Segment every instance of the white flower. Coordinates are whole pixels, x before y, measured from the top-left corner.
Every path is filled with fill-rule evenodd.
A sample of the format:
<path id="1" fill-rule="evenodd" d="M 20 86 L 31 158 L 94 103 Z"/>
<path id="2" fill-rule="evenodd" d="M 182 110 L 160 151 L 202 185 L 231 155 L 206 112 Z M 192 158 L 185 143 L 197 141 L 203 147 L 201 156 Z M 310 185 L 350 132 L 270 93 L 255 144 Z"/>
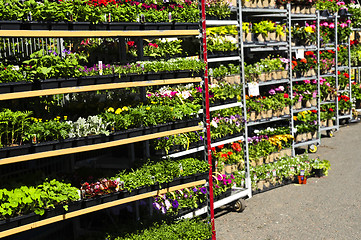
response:
<path id="1" fill-rule="evenodd" d="M 14 65 L 12 68 L 12 70 L 18 71 L 20 69 L 18 65 Z"/>
<path id="2" fill-rule="evenodd" d="M 260 131 L 256 129 L 255 131 L 254 129 L 254 133 L 257 134 L 260 132 Z"/>
<path id="3" fill-rule="evenodd" d="M 216 128 L 218 127 L 218 124 L 213 120 L 212 119 L 211 125 Z"/>
<path id="4" fill-rule="evenodd" d="M 191 93 L 188 91 L 182 91 L 182 95 L 183 99 L 187 99 L 187 98 L 191 97 Z"/>

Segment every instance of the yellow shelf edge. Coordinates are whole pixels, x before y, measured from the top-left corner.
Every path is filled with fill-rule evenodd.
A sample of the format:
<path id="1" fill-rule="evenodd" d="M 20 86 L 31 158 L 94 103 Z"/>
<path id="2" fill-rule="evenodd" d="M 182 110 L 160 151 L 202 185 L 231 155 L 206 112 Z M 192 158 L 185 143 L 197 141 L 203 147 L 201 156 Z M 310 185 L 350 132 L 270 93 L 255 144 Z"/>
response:
<path id="1" fill-rule="evenodd" d="M 58 156 L 77 153 L 82 152 L 96 150 L 123 145 L 131 143 L 143 141 L 171 135 L 174 135 L 187 132 L 197 131 L 204 130 L 198 126 L 193 126 L 195 127 L 190 127 L 173 130 L 158 133 L 148 134 L 147 135 L 130 138 L 107 142 L 77 147 L 72 148 L 68 148 L 50 151 L 30 154 L 0 159 L 0 165 L 2 165 L 32 160 L 43 158 Z"/>
<path id="2" fill-rule="evenodd" d="M 134 82 L 116 83 L 102 84 L 96 85 L 82 86 L 61 88 L 41 90 L 28 91 L 11 93 L 0 94 L 0 100 L 10 100 L 14 99 L 36 97 L 41 96 L 61 94 L 74 93 L 94 91 L 103 90 L 108 90 L 132 87 L 138 87 L 151 86 L 172 84 L 176 84 L 197 82 L 201 82 L 202 80 L 199 76 L 194 78 L 188 78 L 170 79 Z"/>
<path id="3" fill-rule="evenodd" d="M 61 38 L 70 37 L 77 37 L 81 38 L 90 37 L 155 37 L 160 36 L 158 37 L 165 36 L 190 36 L 199 35 L 199 30 L 140 30 L 118 31 L 83 31 L 49 30 L 0 30 L 0 37 L 63 37 Z"/>
<path id="4" fill-rule="evenodd" d="M 101 204 L 83 209 L 61 215 L 39 221 L 7 230 L 0 233 L 0 238 L 12 235 L 46 225 L 65 220 L 82 215 L 112 207 L 123 204 L 155 196 L 169 192 L 172 192 L 177 190 L 205 184 L 206 180 L 197 181 L 172 187 L 142 194 L 133 196 L 126 198 L 113 201 Z"/>

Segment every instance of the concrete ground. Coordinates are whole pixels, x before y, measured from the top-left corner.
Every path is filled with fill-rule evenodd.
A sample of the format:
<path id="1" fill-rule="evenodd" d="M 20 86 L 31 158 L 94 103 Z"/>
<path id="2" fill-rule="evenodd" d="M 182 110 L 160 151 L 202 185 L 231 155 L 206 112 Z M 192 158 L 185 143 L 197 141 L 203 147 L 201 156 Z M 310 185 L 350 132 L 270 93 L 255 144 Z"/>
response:
<path id="1" fill-rule="evenodd" d="M 253 198 L 246 200 L 247 207 L 243 213 L 232 212 L 224 210 L 216 213 L 216 226 L 217 240 L 276 239 L 361 239 L 361 124 L 353 124 L 341 128 L 332 138 L 323 138 L 317 153 L 313 155 L 331 161 L 331 169 L 328 177 L 318 178 L 309 178 L 306 185 L 292 184 L 253 196 Z"/>

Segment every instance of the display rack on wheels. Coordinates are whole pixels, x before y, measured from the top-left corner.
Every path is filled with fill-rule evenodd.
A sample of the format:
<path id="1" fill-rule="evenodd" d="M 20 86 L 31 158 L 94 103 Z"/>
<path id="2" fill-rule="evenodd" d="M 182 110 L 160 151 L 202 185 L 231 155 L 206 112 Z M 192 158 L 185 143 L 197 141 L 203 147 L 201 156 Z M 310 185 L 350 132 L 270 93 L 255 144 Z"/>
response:
<path id="1" fill-rule="evenodd" d="M 51 216 L 42 218 L 38 217 L 21 222 L 1 221 L 0 226 L 0 238 L 9 236 L 29 230 L 94 212 L 123 204 L 153 197 L 163 194 L 186 188 L 202 185 L 208 185 L 208 203 L 204 210 L 209 213 L 212 225 L 213 239 L 215 239 L 214 214 L 213 207 L 212 172 L 212 164 L 210 142 L 210 118 L 209 107 L 208 78 L 207 67 L 204 72 L 204 76 L 201 76 L 153 80 L 115 82 L 72 87 L 56 87 L 45 89 L 14 92 L 0 94 L 0 100 L 25 99 L 27 98 L 60 94 L 89 92 L 103 90 L 120 89 L 173 84 L 177 84 L 200 83 L 203 88 L 203 108 L 204 128 L 192 123 L 181 128 L 169 128 L 155 132 L 149 131 L 143 131 L 139 136 L 131 136 L 120 139 L 107 139 L 84 145 L 63 148 L 13 156 L 11 155 L 0 159 L 0 165 L 12 164 L 46 158 L 64 156 L 70 154 L 85 152 L 141 142 L 162 137 L 196 131 L 205 131 L 206 133 L 203 147 L 205 159 L 209 164 L 209 171 L 208 178 L 196 179 L 191 182 L 179 184 L 175 186 L 161 188 L 157 190 L 150 189 L 145 192 L 134 193 L 129 196 L 121 196 L 118 194 L 111 195 L 111 201 L 99 201 L 95 205 L 89 206 L 83 204 L 82 200 L 77 201 L 77 208 L 72 209 L 65 213 L 55 213 Z M 138 37 L 136 38 L 155 37 L 198 36 L 201 32 L 201 59 L 207 65 L 207 51 L 205 35 L 206 30 L 205 13 L 205 0 L 202 0 L 200 6 L 201 13 L 200 30 L 149 30 L 131 31 L 62 31 L 4 30 L 0 30 L 0 37 L 5 38 L 20 38 L 24 37 L 29 38 L 82 38 L 86 37 L 99 38 Z"/>

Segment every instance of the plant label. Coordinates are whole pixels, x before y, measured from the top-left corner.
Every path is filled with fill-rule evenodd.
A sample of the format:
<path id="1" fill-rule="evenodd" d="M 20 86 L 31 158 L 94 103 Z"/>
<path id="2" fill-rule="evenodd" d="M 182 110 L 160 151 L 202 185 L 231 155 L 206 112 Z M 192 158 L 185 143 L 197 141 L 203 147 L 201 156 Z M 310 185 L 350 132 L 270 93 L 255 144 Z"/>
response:
<path id="1" fill-rule="evenodd" d="M 256 82 L 250 82 L 252 83 L 248 83 L 249 93 L 249 95 L 256 96 L 260 95 L 259 88 L 259 84 Z"/>
<path id="2" fill-rule="evenodd" d="M 78 200 L 81 200 L 82 198 L 82 194 L 81 190 L 77 190 L 79 198 Z"/>
<path id="3" fill-rule="evenodd" d="M 102 61 L 98 61 L 99 75 L 102 75 L 103 71 L 102 64 L 103 66 Z"/>
<path id="4" fill-rule="evenodd" d="M 181 163 L 180 162 L 179 167 L 180 173 L 183 173 L 183 168 Z"/>
<path id="5" fill-rule="evenodd" d="M 299 59 L 303 59 L 304 57 L 304 49 L 296 49 L 296 58 Z"/>
<path id="6" fill-rule="evenodd" d="M 119 184 L 119 189 L 124 189 L 124 185 L 125 185 L 124 181 L 120 181 Z"/>
<path id="7" fill-rule="evenodd" d="M 300 170 L 300 176 L 304 176 L 305 170 Z"/>
<path id="8" fill-rule="evenodd" d="M 245 182 L 243 178 L 241 181 L 241 187 L 244 187 L 245 186 Z"/>
<path id="9" fill-rule="evenodd" d="M 276 177 L 277 176 L 276 169 L 273 169 L 272 171 L 273 177 Z"/>

